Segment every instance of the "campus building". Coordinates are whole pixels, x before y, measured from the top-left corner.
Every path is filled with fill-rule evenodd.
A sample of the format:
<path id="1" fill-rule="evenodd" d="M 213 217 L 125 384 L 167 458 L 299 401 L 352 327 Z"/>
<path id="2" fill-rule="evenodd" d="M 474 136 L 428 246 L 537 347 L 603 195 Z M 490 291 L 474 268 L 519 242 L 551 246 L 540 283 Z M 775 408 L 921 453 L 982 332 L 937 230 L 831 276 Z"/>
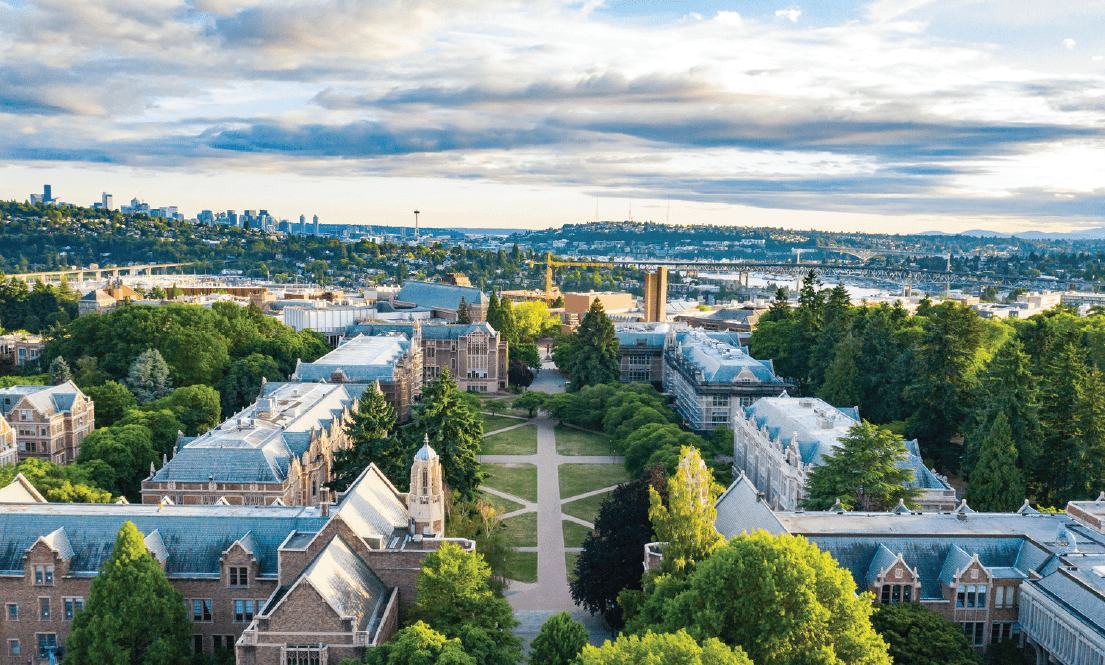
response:
<path id="1" fill-rule="evenodd" d="M 399 627 L 399 617 L 414 605 L 417 576 L 423 557 L 446 542 L 441 533 L 415 523 L 410 507 L 444 502 L 439 486 L 417 486 L 414 494 L 401 493 L 371 464 L 333 506 L 260 506 L 141 504 L 48 504 L 31 497 L 24 503 L 0 503 L 0 532 L 5 534 L 5 547 L 0 549 L 0 597 L 3 607 L 1 664 L 45 663 L 48 649 L 63 649 L 75 616 L 87 605 L 90 584 L 110 555 L 117 535 L 125 521 L 135 525 L 169 581 L 184 596 L 192 626 L 192 645 L 195 652 L 211 655 L 216 648 L 234 648 L 239 665 L 334 664 L 345 658 L 363 658 L 365 650 L 386 641 Z M 441 471 L 436 454 L 427 446 L 421 453 L 430 474 Z M 468 551 L 475 550 L 472 541 L 451 539 Z"/>
<path id="2" fill-rule="evenodd" d="M 62 465 L 75 461 L 80 451 L 80 441 L 94 429 L 94 403 L 71 380 L 55 386 L 33 386 L 21 385 L 0 389 L 0 412 L 15 432 L 15 438 L 18 449 L 18 460 L 36 458 Z M 0 448 L 2 448 L 3 434 L 0 428 Z"/>
<path id="3" fill-rule="evenodd" d="M 180 437 L 174 456 L 142 482 L 142 502 L 146 504 L 211 505 L 218 503 L 249 506 L 318 506 L 331 498 L 325 485 L 329 480 L 335 451 L 349 447 L 350 443 L 345 430 L 358 406 L 361 393 L 366 389 L 375 389 L 374 384 L 265 383 L 258 400 L 215 428 L 198 437 Z"/>
<path id="4" fill-rule="evenodd" d="M 734 406 L 731 426 L 734 430 L 733 465 L 734 478 L 743 473 L 765 497 L 769 505 L 786 510 L 796 510 L 806 495 L 806 485 L 810 470 L 832 455 L 850 429 L 859 422 L 858 408 L 836 408 L 817 398 L 792 398 L 785 395 L 760 399 L 750 406 Z M 913 471 L 913 479 L 908 486 L 920 489 L 921 493 L 916 502 L 922 511 L 948 511 L 956 506 L 956 494 L 945 478 L 925 466 L 919 454 L 918 444 L 915 440 L 906 443 L 908 457 L 897 465 Z"/>
<path id="5" fill-rule="evenodd" d="M 716 529 L 727 538 L 760 530 L 776 535 L 802 536 L 832 556 L 852 577 L 859 592 L 871 592 L 875 603 L 918 602 L 961 626 L 971 644 L 981 650 L 989 644 L 1009 639 L 1020 640 L 1036 651 L 1037 662 L 1070 665 L 1102 665 L 1105 661 L 1105 492 L 1095 501 L 1069 502 L 1066 513 L 1040 514 L 1026 504 L 1015 513 L 977 513 L 962 502 L 955 510 L 944 512 L 911 511 L 901 506 L 887 513 L 774 511 L 748 476 L 742 475 L 717 501 Z M 646 566 L 655 566 L 662 554 L 658 543 L 647 547 Z"/>
<path id="6" fill-rule="evenodd" d="M 420 396 L 423 378 L 423 353 L 420 340 L 413 340 L 404 332 L 391 332 L 371 336 L 360 334 L 339 344 L 335 350 L 310 364 L 299 361 L 289 380 L 293 382 L 313 382 L 365 384 L 376 383 L 395 412 L 398 423 L 410 420 L 412 403 Z M 411 333 L 418 336 L 416 329 Z"/>
<path id="7" fill-rule="evenodd" d="M 394 304 L 400 306 L 417 306 L 432 309 L 432 318 L 456 321 L 462 297 L 468 309 L 469 321 L 474 323 L 485 320 L 488 301 L 487 297 L 479 288 L 462 285 L 453 277 L 454 284 L 412 281 L 406 281 L 395 296 Z"/>
<path id="8" fill-rule="evenodd" d="M 486 321 L 468 324 L 450 324 L 415 322 L 405 323 L 366 323 L 349 326 L 345 337 L 352 339 L 359 335 L 371 336 L 400 333 L 409 337 L 414 345 L 421 347 L 422 383 L 428 383 L 437 378 L 443 369 L 447 369 L 461 391 L 480 392 L 496 392 L 506 389 L 508 380 L 508 343 Z"/>
<path id="9" fill-rule="evenodd" d="M 41 336 L 18 333 L 14 333 L 0 336 L 0 354 L 9 358 L 15 367 L 22 367 L 29 363 L 34 364 L 42 353 L 45 347 L 45 342 Z"/>
<path id="10" fill-rule="evenodd" d="M 104 289 L 95 289 L 82 296 L 78 301 L 78 316 L 84 316 L 88 314 L 104 314 L 109 313 L 129 300 L 133 302 L 143 299 L 143 296 L 125 285 L 109 286 Z"/>

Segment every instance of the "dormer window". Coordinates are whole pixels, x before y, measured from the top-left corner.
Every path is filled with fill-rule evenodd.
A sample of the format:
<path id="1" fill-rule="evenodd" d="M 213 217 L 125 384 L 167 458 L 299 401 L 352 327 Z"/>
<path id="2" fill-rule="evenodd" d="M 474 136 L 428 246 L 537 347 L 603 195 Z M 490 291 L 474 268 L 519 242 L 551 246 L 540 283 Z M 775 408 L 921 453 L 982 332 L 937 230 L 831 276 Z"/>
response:
<path id="1" fill-rule="evenodd" d="M 50 566 L 36 565 L 34 569 L 35 575 L 35 584 L 42 586 L 52 586 L 53 584 L 54 567 Z"/>
<path id="2" fill-rule="evenodd" d="M 229 572 L 230 586 L 235 587 L 248 587 L 248 567 L 230 567 Z"/>

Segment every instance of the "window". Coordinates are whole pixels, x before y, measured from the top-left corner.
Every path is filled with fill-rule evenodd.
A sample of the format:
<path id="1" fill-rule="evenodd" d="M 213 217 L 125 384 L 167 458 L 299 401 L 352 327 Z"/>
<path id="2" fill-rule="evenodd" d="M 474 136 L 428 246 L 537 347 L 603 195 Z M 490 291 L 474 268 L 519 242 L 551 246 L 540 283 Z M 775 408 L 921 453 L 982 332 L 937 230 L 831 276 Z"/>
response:
<path id="1" fill-rule="evenodd" d="M 1016 606 L 1016 597 L 1019 587 L 1014 586 L 1008 588 L 1006 593 L 1005 608 L 1012 608 Z"/>
<path id="2" fill-rule="evenodd" d="M 1004 597 L 1005 587 L 1001 586 L 996 586 L 994 594 L 994 608 L 1002 608 L 1004 601 Z"/>
<path id="3" fill-rule="evenodd" d="M 193 613 L 193 622 L 208 622 L 212 621 L 212 600 L 193 600 Z"/>
<path id="4" fill-rule="evenodd" d="M 230 567 L 230 586 L 241 587 L 248 587 L 248 567 Z"/>
<path id="5" fill-rule="evenodd" d="M 894 585 L 892 593 L 892 604 L 897 604 L 901 602 L 901 585 Z"/>
<path id="6" fill-rule="evenodd" d="M 193 635 L 193 643 L 194 653 L 199 654 L 203 654 L 203 635 Z"/>
<path id="7" fill-rule="evenodd" d="M 19 640 L 15 639 L 11 639 L 9 642 L 9 651 L 10 655 L 20 655 L 20 645 Z"/>
<path id="8" fill-rule="evenodd" d="M 63 598 L 66 621 L 67 620 L 72 620 L 77 612 L 83 611 L 83 598 Z"/>
<path id="9" fill-rule="evenodd" d="M 984 622 L 965 622 L 963 625 L 963 630 L 969 641 L 973 646 L 980 646 L 983 644 L 985 624 Z"/>
<path id="10" fill-rule="evenodd" d="M 311 487 L 311 492 L 312 496 L 317 496 L 317 481 L 312 480 Z"/>
<path id="11" fill-rule="evenodd" d="M 47 566 L 35 565 L 35 585 L 52 586 L 53 584 L 53 574 L 54 570 L 53 566 Z"/>
<path id="12" fill-rule="evenodd" d="M 50 619 L 50 598 L 40 598 L 40 618 L 42 621 L 46 621 Z"/>
<path id="13" fill-rule="evenodd" d="M 48 653 L 56 650 L 57 645 L 56 634 L 52 633 L 47 634 L 38 634 L 38 657 L 44 660 L 48 658 Z"/>
<path id="14" fill-rule="evenodd" d="M 994 622 L 992 626 L 990 642 L 995 643 L 1009 639 L 1019 638 L 1019 624 L 1015 622 Z"/>
<path id="15" fill-rule="evenodd" d="M 254 600 L 235 600 L 235 622 L 244 622 L 251 621 L 253 617 Z"/>
<path id="16" fill-rule="evenodd" d="M 956 607 L 965 607 L 965 599 L 966 587 L 962 585 L 958 587 L 957 594 Z"/>
<path id="17" fill-rule="evenodd" d="M 10 621 L 14 621 L 18 620 L 18 605 L 13 603 L 7 604 L 7 619 Z"/>
<path id="18" fill-rule="evenodd" d="M 976 586 L 972 585 L 967 587 L 966 606 L 968 608 L 972 608 L 976 607 L 976 595 L 977 593 Z"/>
<path id="19" fill-rule="evenodd" d="M 978 589 L 977 603 L 977 607 L 982 608 L 986 607 L 987 586 L 979 586 Z"/>
<path id="20" fill-rule="evenodd" d="M 322 650 L 325 648 L 318 645 L 287 645 L 285 649 L 285 665 L 320 665 L 322 661 Z"/>
<path id="21" fill-rule="evenodd" d="M 913 586 L 907 585 L 903 587 L 903 602 L 907 603 L 912 602 L 912 594 Z"/>

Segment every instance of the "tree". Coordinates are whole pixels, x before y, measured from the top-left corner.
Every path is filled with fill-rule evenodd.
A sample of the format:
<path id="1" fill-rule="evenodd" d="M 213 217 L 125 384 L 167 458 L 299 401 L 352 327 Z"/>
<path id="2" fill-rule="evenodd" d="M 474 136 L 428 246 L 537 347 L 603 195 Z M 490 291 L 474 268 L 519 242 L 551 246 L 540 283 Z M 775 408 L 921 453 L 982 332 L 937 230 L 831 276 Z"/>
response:
<path id="1" fill-rule="evenodd" d="M 609 624 L 619 629 L 623 624 L 621 608 L 617 602 L 619 594 L 626 589 L 641 590 L 641 573 L 640 564 L 645 544 L 656 540 L 649 516 L 650 501 L 649 496 L 650 489 L 659 493 L 662 502 L 667 501 L 667 476 L 663 465 L 654 465 L 638 479 L 619 485 L 601 505 L 592 531 L 585 539 L 575 567 L 575 579 L 568 584 L 575 603 L 592 613 L 601 613 Z"/>
<path id="2" fill-rule="evenodd" d="M 509 346 L 509 353 L 511 361 L 517 360 L 521 362 L 526 366 L 537 369 L 541 367 L 540 353 L 535 343 L 531 342 L 523 342 Z"/>
<path id="3" fill-rule="evenodd" d="M 161 354 L 157 349 L 150 348 L 140 354 L 131 365 L 125 382 L 140 404 L 161 398 L 169 394 L 171 390 L 171 380 L 169 376 L 169 368 Z"/>
<path id="4" fill-rule="evenodd" d="M 60 466 L 48 461 L 35 458 L 27 458 L 16 464 L 11 464 L 0 467 L 0 487 L 5 487 L 13 481 L 16 475 L 21 473 L 50 503 L 111 503 L 114 499 L 111 493 L 99 487 L 93 477 L 99 469 L 102 463 L 90 464 L 69 464 Z"/>
<path id="5" fill-rule="evenodd" d="M 373 462 L 388 478 L 401 479 L 409 473 L 410 463 L 407 449 L 398 438 L 389 436 L 395 426 L 396 418 L 394 412 L 377 384 L 373 383 L 361 395 L 358 407 L 346 432 L 351 444 L 349 448 L 335 450 L 331 473 L 332 479 L 326 486 L 337 493 L 343 491 Z"/>
<path id="6" fill-rule="evenodd" d="M 468 501 L 474 499 L 480 485 L 487 476 L 477 459 L 482 441 L 482 421 L 462 401 L 456 382 L 452 380 L 447 369 L 443 368 L 438 378 L 423 387 L 423 400 L 417 409 L 412 423 L 403 428 L 408 447 L 416 450 L 427 435 L 430 443 L 440 456 L 444 481 L 459 500 Z"/>
<path id="7" fill-rule="evenodd" d="M 493 572 L 488 583 L 497 597 L 503 597 L 507 586 L 514 549 L 508 543 L 506 530 L 496 509 L 488 502 L 478 499 L 472 502 L 457 502 L 449 501 L 446 506 L 446 520 L 445 529 L 446 537 L 466 538 L 474 541 L 476 550 Z"/>
<path id="8" fill-rule="evenodd" d="M 792 310 L 788 301 L 788 290 L 784 287 L 778 287 L 776 290 L 773 303 L 767 312 L 760 319 L 761 322 L 773 322 L 786 320 L 792 317 Z"/>
<path id="9" fill-rule="evenodd" d="M 557 309 L 558 308 L 562 308 L 566 307 L 564 299 L 562 295 L 558 295 L 551 305 L 551 308 Z"/>
<path id="10" fill-rule="evenodd" d="M 285 377 L 279 366 L 273 358 L 259 353 L 251 353 L 250 355 L 234 362 L 229 368 L 220 385 L 222 411 L 228 414 L 234 414 L 254 402 L 260 394 L 263 379 L 274 381 L 282 381 Z"/>
<path id="11" fill-rule="evenodd" d="M 723 544 L 725 539 L 714 527 L 717 513 L 714 503 L 713 477 L 695 448 L 682 447 L 680 451 L 681 460 L 674 477 L 668 484 L 668 503 L 664 505 L 663 498 L 655 488 L 649 487 L 650 506 L 648 515 L 658 539 L 665 542 L 663 564 L 666 573 L 683 574 Z"/>
<path id="12" fill-rule="evenodd" d="M 534 377 L 533 371 L 523 362 L 517 359 L 511 359 L 509 363 L 508 376 L 509 383 L 514 386 L 525 388 L 532 384 Z"/>
<path id="13" fill-rule="evenodd" d="M 490 584 L 491 570 L 478 554 L 466 552 L 454 543 L 447 543 L 425 556 L 416 584 L 417 590 L 415 609 L 417 617 L 450 638 L 460 638 L 466 653 L 487 665 L 506 665 L 521 660 L 521 641 L 509 631 L 518 624 L 507 601 L 495 595 Z"/>
<path id="14" fill-rule="evenodd" d="M 124 522 L 110 556 L 99 575 L 92 580 L 86 607 L 73 618 L 71 635 L 66 642 L 67 651 L 65 662 L 77 665 L 134 664 L 167 665 L 188 663 L 191 658 L 190 639 L 192 627 L 187 615 L 183 596 L 168 583 L 160 565 L 146 549 L 142 535 L 132 522 Z"/>
<path id="15" fill-rule="evenodd" d="M 882 429 L 864 420 L 850 428 L 848 434 L 839 440 L 840 444 L 832 455 L 810 471 L 807 481 L 807 494 L 802 504 L 809 510 L 826 510 L 832 507 L 838 499 L 845 508 L 867 511 L 882 511 L 891 509 L 901 498 L 910 508 L 921 489 L 906 486 L 913 478 L 912 469 L 898 467 L 898 463 L 906 459 L 907 451 L 901 439 L 888 429 Z"/>
<path id="16" fill-rule="evenodd" d="M 576 392 L 584 386 L 606 383 L 618 383 L 620 379 L 620 369 L 618 356 L 619 344 L 613 325 L 605 312 L 601 301 L 596 298 L 592 302 L 588 311 L 576 334 L 578 349 L 571 367 L 569 390 Z"/>
<path id="17" fill-rule="evenodd" d="M 993 423 L 989 436 L 981 443 L 978 462 L 971 474 L 971 478 L 966 490 L 965 498 L 974 509 L 984 512 L 1012 512 L 1021 506 L 1026 494 L 1023 476 L 1017 466 L 1017 452 L 1012 440 L 1008 420 L 1004 412 L 999 412 Z"/>
<path id="18" fill-rule="evenodd" d="M 457 316 L 456 323 L 461 324 L 467 324 L 471 323 L 468 305 L 465 300 L 464 296 L 462 296 L 457 309 Z"/>
<path id="19" fill-rule="evenodd" d="M 166 409 L 145 409 L 130 411 L 109 430 L 115 432 L 128 425 L 135 425 L 143 427 L 149 432 L 151 445 L 157 460 L 166 455 L 171 456 L 174 451 L 178 435 L 183 430 L 183 426 L 173 411 Z"/>
<path id="20" fill-rule="evenodd" d="M 188 436 L 197 436 L 217 426 L 221 421 L 220 395 L 218 391 L 206 385 L 197 384 L 178 388 L 166 397 L 144 405 L 143 409 L 166 409 L 174 413 L 180 421 L 184 433 Z"/>
<path id="21" fill-rule="evenodd" d="M 90 387 L 102 385 L 108 379 L 108 375 L 98 367 L 98 359 L 85 354 L 78 358 L 75 363 L 75 368 L 73 374 L 73 379 L 76 384 L 83 389 Z"/>
<path id="22" fill-rule="evenodd" d="M 391 639 L 375 648 L 367 650 L 364 662 L 368 665 L 477 665 L 476 661 L 464 652 L 460 639 L 449 639 L 431 628 L 420 620 L 396 633 Z M 360 661 L 350 659 L 342 660 L 341 665 L 358 665 Z"/>
<path id="23" fill-rule="evenodd" d="M 588 643 L 588 633 L 581 623 L 572 619 L 568 612 L 563 611 L 548 618 L 543 624 L 540 631 L 530 644 L 531 652 L 528 661 L 529 665 L 571 665 L 582 650 Z"/>
<path id="24" fill-rule="evenodd" d="M 983 661 L 974 651 L 960 626 L 929 610 L 922 603 L 902 603 L 889 605 L 879 605 L 871 618 L 871 624 L 887 643 L 892 661 L 899 665 L 982 665 Z"/>
<path id="25" fill-rule="evenodd" d="M 683 630 L 671 634 L 646 632 L 643 636 L 621 635 L 613 642 L 608 641 L 601 647 L 585 646 L 575 665 L 753 665 L 741 648 L 730 648 L 717 639 L 708 639 L 701 646 Z"/>
<path id="26" fill-rule="evenodd" d="M 99 460 L 106 464 L 112 476 L 97 484 L 117 495 L 124 495 L 133 503 L 141 502 L 140 488 L 141 480 L 147 476 L 150 465 L 159 461 L 153 445 L 151 431 L 138 423 L 129 425 L 97 429 L 87 435 L 82 441 L 77 462 L 82 463 Z"/>
<path id="27" fill-rule="evenodd" d="M 823 381 L 816 395 L 830 404 L 859 406 L 863 398 L 862 377 L 856 362 L 862 351 L 862 344 L 857 337 L 849 333 L 836 345 L 833 356 L 825 374 Z"/>
<path id="28" fill-rule="evenodd" d="M 53 385 L 59 385 L 68 381 L 72 380 L 72 374 L 69 365 L 62 356 L 57 356 L 49 365 L 50 380 Z"/>
<path id="29" fill-rule="evenodd" d="M 137 401 L 132 393 L 122 384 L 112 381 L 107 381 L 103 385 L 84 387 L 83 391 L 94 404 L 95 423 L 98 428 L 109 427 L 113 425 L 124 416 L 126 412 L 137 407 Z"/>
<path id="30" fill-rule="evenodd" d="M 727 645 L 742 648 L 756 665 L 793 665 L 812 663 L 839 665 L 891 665 L 886 645 L 871 626 L 872 596 L 868 593 L 856 594 L 856 585 L 850 573 L 811 542 L 799 537 L 770 535 L 763 531 L 733 538 L 696 566 L 687 578 L 661 574 L 646 591 L 642 603 L 627 608 L 628 620 L 626 633 L 641 635 L 650 630 L 673 632 L 682 629 L 699 642 L 715 637 Z"/>
<path id="31" fill-rule="evenodd" d="M 527 409 L 530 418 L 534 417 L 536 410 L 541 408 L 547 402 L 548 394 L 537 391 L 528 391 L 513 400 L 512 407 L 518 409 Z"/>

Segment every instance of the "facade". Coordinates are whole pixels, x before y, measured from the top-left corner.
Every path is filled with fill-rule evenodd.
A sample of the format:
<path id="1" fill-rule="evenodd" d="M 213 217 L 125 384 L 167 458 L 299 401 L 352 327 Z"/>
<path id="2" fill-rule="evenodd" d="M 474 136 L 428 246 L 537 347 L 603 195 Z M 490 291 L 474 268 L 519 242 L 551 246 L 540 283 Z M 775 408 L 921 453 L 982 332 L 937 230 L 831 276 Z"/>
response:
<path id="1" fill-rule="evenodd" d="M 407 323 L 367 323 L 350 326 L 346 333 L 347 338 L 363 335 L 370 336 L 393 333 L 403 333 L 421 346 L 422 358 L 423 384 L 433 381 L 446 367 L 460 390 L 474 392 L 496 392 L 506 389 L 508 378 L 508 343 L 486 322 L 467 324 L 442 324 L 411 322 Z"/>
<path id="2" fill-rule="evenodd" d="M 15 431 L 6 418 L 0 418 L 0 468 L 9 464 L 17 464 L 19 460 L 18 453 L 19 448 L 16 440 Z"/>
<path id="3" fill-rule="evenodd" d="M 39 335 L 15 334 L 0 335 L 0 354 L 10 358 L 14 366 L 21 367 L 29 363 L 35 363 L 45 348 L 45 341 Z"/>
<path id="4" fill-rule="evenodd" d="M 391 333 L 371 336 L 359 335 L 340 344 L 335 350 L 312 363 L 297 362 L 296 368 L 288 381 L 299 382 L 355 383 L 362 384 L 375 383 L 384 394 L 389 404 L 394 410 L 399 424 L 410 420 L 412 403 L 421 393 L 423 375 L 421 343 L 414 331 L 416 339 L 412 341 L 405 333 Z"/>
<path id="5" fill-rule="evenodd" d="M 1105 566 L 1105 493 L 1095 501 L 1069 503 L 1066 513 L 1041 514 L 1026 505 L 1015 513 L 976 513 L 963 503 L 954 511 L 930 513 L 901 510 L 886 513 L 810 512 L 772 511 L 764 497 L 746 476 L 742 476 L 717 500 L 717 531 L 729 537 L 761 530 L 777 535 L 801 536 L 817 545 L 850 572 L 858 590 L 871 592 L 876 603 L 918 602 L 961 626 L 974 647 L 980 648 L 1007 639 L 1022 640 L 1036 650 L 1037 662 L 1070 665 L 1102 665 L 1105 661 Z"/>
<path id="6" fill-rule="evenodd" d="M 23 385 L 0 389 L 0 411 L 15 432 L 15 439 L 18 446 L 18 460 L 33 458 L 40 459 L 58 464 L 67 464 L 75 461 L 80 451 L 80 441 L 94 429 L 94 404 L 71 380 L 55 386 L 27 386 Z"/>
<path id="7" fill-rule="evenodd" d="M 366 649 L 387 640 L 398 629 L 399 615 L 414 604 L 417 575 L 422 558 L 448 540 L 435 535 L 414 535 L 407 503 L 411 496 L 400 492 L 371 464 L 335 506 L 289 507 L 204 506 L 22 503 L 0 505 L 0 531 L 6 534 L 5 548 L 0 549 L 0 594 L 5 620 L 0 623 L 3 645 L 0 664 L 47 663 L 46 649 L 55 646 L 63 648 L 74 618 L 87 601 L 90 583 L 108 557 L 122 523 L 131 521 L 145 537 L 146 547 L 161 565 L 169 582 L 184 595 L 193 624 L 193 649 L 209 655 L 217 648 L 234 648 L 239 664 L 336 663 L 345 658 L 362 658 Z M 470 552 L 475 548 L 471 541 L 454 540 Z"/>
<path id="8" fill-rule="evenodd" d="M 581 320 L 589 310 L 593 301 L 599 300 L 607 314 L 628 312 L 636 307 L 636 300 L 632 294 L 621 292 L 599 292 L 577 293 L 568 292 L 562 294 L 565 304 L 565 310 L 578 316 Z"/>
<path id="9" fill-rule="evenodd" d="M 316 506 L 330 500 L 325 484 L 329 482 L 334 452 L 351 446 L 345 430 L 359 404 L 359 398 L 366 384 L 284 383 L 265 383 L 259 400 L 200 437 L 181 437 L 174 456 L 142 482 L 142 502 L 146 504 L 211 505 L 221 502 L 233 505 L 266 506 L 276 503 L 291 506 Z"/>
<path id="10" fill-rule="evenodd" d="M 859 420 L 858 408 L 836 408 L 817 398 L 793 398 L 783 396 L 760 399 L 752 405 L 733 409 L 732 426 L 734 433 L 733 469 L 734 477 L 742 474 L 763 494 L 769 505 L 786 510 L 796 510 L 804 499 L 809 471 L 832 455 L 839 442 Z M 909 486 L 920 488 L 922 493 L 916 501 L 922 511 L 951 511 L 957 504 L 956 494 L 945 478 L 926 468 L 920 457 L 916 440 L 906 443 L 908 455 L 898 466 L 911 469 L 914 478 Z"/>
<path id="11" fill-rule="evenodd" d="M 762 397 L 776 397 L 794 388 L 775 375 L 771 359 L 763 361 L 754 359 L 741 347 L 735 333 L 709 333 L 698 330 L 672 329 L 665 338 L 663 377 L 664 391 L 674 394 L 676 410 L 691 429 L 698 432 L 711 431 L 720 425 L 729 426 L 731 407 L 750 405 Z"/>
<path id="12" fill-rule="evenodd" d="M 473 323 L 485 320 L 488 298 L 480 289 L 456 284 L 406 281 L 395 297 L 396 303 L 403 303 L 431 309 L 433 318 L 440 318 L 455 322 L 462 297 L 468 308 L 469 320 Z"/>
<path id="13" fill-rule="evenodd" d="M 622 383 L 650 383 L 658 387 L 663 383 L 664 346 L 667 335 L 674 327 L 670 324 L 614 323 L 615 334 L 619 342 L 618 356 Z"/>
<path id="14" fill-rule="evenodd" d="M 645 285 L 644 320 L 648 322 L 664 322 L 667 318 L 666 306 L 667 302 L 668 270 L 665 266 L 659 266 L 655 273 L 647 273 Z"/>
<path id="15" fill-rule="evenodd" d="M 104 314 L 109 313 L 128 300 L 133 301 L 141 300 L 142 296 L 125 285 L 112 286 L 104 289 L 96 289 L 82 296 L 78 301 L 78 316 L 84 316 L 88 314 Z"/>
<path id="16" fill-rule="evenodd" d="M 677 315 L 674 320 L 687 323 L 694 327 L 707 330 L 745 332 L 749 333 L 754 331 L 756 324 L 761 316 L 768 311 L 766 307 L 746 307 L 742 308 L 729 308 L 706 312 L 696 312 Z"/>

